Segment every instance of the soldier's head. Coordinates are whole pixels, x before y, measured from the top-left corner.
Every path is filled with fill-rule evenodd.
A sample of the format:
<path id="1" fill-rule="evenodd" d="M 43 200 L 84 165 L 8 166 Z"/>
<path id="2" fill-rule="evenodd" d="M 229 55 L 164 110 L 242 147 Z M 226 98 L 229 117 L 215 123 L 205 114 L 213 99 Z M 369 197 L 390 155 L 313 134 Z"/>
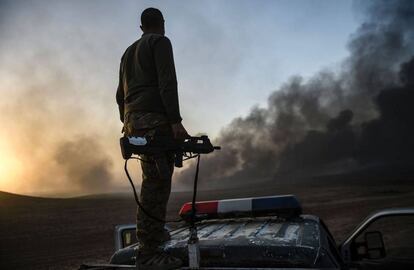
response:
<path id="1" fill-rule="evenodd" d="M 162 15 L 161 11 L 155 8 L 147 8 L 142 12 L 141 17 L 141 27 L 140 25 L 141 30 L 145 33 L 154 33 L 158 34 L 163 35 L 165 34 L 164 21 L 163 15 Z"/>

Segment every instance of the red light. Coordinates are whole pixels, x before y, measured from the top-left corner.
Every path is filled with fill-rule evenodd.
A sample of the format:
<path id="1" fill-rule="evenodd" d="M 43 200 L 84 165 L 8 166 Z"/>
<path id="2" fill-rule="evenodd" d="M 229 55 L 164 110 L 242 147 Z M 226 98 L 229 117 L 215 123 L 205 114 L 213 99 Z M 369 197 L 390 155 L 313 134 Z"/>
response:
<path id="1" fill-rule="evenodd" d="M 219 201 L 207 201 L 205 202 L 196 202 L 196 208 L 197 214 L 217 214 L 218 202 Z M 179 213 L 180 216 L 184 216 L 190 213 L 191 213 L 192 208 L 192 204 L 193 203 L 189 202 L 183 205 Z"/>

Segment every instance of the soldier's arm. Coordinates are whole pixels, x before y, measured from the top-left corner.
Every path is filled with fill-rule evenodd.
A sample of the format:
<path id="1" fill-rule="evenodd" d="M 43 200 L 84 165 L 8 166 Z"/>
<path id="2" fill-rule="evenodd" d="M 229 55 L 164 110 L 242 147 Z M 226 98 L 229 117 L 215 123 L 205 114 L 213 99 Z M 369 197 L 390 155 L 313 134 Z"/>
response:
<path id="1" fill-rule="evenodd" d="M 124 92 L 122 78 L 122 59 L 121 62 L 119 73 L 119 82 L 116 94 L 116 100 L 118 105 L 120 117 L 121 122 L 124 122 Z"/>
<path id="2" fill-rule="evenodd" d="M 168 38 L 162 37 L 155 43 L 154 48 L 154 57 L 158 76 L 158 80 L 160 91 L 161 96 L 167 115 L 168 120 L 172 124 L 180 123 L 182 119 L 180 115 L 179 106 L 177 87 L 177 82 L 172 49 L 171 43 Z"/>

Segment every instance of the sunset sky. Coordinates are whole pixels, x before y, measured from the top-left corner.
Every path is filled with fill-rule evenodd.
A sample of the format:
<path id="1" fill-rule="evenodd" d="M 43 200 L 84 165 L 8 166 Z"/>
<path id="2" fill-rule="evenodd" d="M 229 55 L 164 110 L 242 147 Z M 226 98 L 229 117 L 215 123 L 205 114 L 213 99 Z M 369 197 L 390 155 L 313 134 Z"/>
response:
<path id="1" fill-rule="evenodd" d="M 326 68 L 335 69 L 348 54 L 347 41 L 360 23 L 359 13 L 353 1 L 298 1 L 75 1 L 0 1 L 0 111 L 0 191 L 53 196 L 119 191 L 127 187 L 118 146 L 121 128 L 115 98 L 120 57 L 126 48 L 141 35 L 139 28 L 139 16 L 143 9 L 152 6 L 162 10 L 166 21 L 166 34 L 172 41 L 177 72 L 181 110 L 184 125 L 191 134 L 206 133 L 213 138 L 235 118 L 248 114 L 253 106 L 266 106 L 268 96 L 293 75 L 302 75 L 305 79 Z"/>

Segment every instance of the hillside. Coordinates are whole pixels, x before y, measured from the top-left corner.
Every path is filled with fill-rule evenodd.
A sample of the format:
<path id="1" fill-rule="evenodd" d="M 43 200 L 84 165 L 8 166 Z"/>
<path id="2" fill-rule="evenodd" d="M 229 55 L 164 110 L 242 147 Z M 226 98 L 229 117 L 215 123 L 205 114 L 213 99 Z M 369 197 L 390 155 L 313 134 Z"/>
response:
<path id="1" fill-rule="evenodd" d="M 113 251 L 113 230 L 116 224 L 134 223 L 136 207 L 131 194 L 100 195 L 86 196 L 76 198 L 60 199 L 39 198 L 0 192 L 0 244 L 0 269 L 7 269 L 37 269 L 76 269 L 82 262 L 107 262 Z M 242 197 L 246 197 L 292 193 L 297 195 L 303 206 L 305 213 L 315 214 L 323 218 L 339 243 L 370 211 L 381 208 L 403 206 L 414 206 L 414 185 L 411 179 L 379 179 L 363 177 L 358 179 L 354 174 L 348 182 L 345 176 L 335 179 L 323 177 L 318 179 L 281 184 L 273 182 L 237 189 L 206 191 L 199 193 L 199 200 Z M 172 193 L 169 206 L 169 217 L 176 217 L 178 210 L 183 203 L 190 200 L 191 194 L 187 192 Z"/>

